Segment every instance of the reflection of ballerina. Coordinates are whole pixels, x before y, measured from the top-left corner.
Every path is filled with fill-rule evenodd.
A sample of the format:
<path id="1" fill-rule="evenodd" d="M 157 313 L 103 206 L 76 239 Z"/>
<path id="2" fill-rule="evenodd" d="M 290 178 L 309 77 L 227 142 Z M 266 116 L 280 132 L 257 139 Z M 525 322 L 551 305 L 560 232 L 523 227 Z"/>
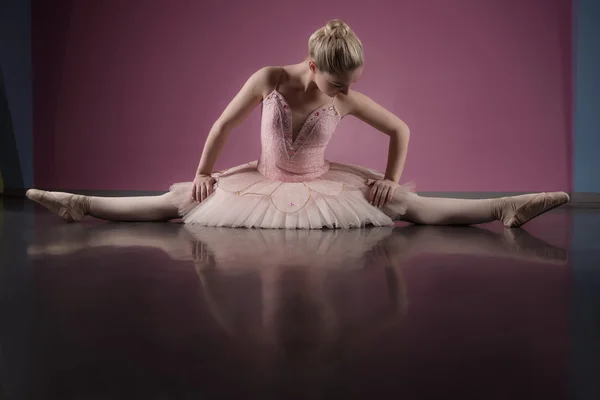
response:
<path id="1" fill-rule="evenodd" d="M 410 296 L 410 286 L 406 290 L 402 276 L 402 263 L 412 256 L 425 253 L 440 254 L 460 254 L 493 257 L 507 257 L 529 261 L 564 263 L 567 257 L 564 250 L 550 245 L 522 230 L 497 233 L 473 227 L 457 228 L 412 226 L 396 228 L 375 228 L 360 230 L 237 230 L 213 228 L 187 229 L 175 224 L 103 224 L 94 226 L 66 225 L 50 228 L 50 241 L 41 240 L 30 247 L 29 254 L 34 258 L 103 246 L 160 248 L 176 260 L 193 262 L 202 288 L 201 294 L 216 321 L 233 340 L 252 352 L 253 360 L 272 373 L 260 376 L 271 376 L 277 383 L 302 382 L 297 388 L 325 391 L 332 383 L 329 378 L 343 354 L 383 331 L 400 329 Z"/>
<path id="2" fill-rule="evenodd" d="M 188 227 L 177 224 L 144 224 L 129 223 L 119 224 L 83 226 L 79 225 L 63 225 L 50 227 L 45 235 L 39 236 L 27 249 L 31 257 L 64 255 L 80 250 L 97 247 L 144 247 L 161 249 L 173 259 L 185 261 L 200 260 L 210 254 L 221 267 L 236 270 L 253 263 L 279 265 L 285 264 L 296 265 L 311 264 L 324 267 L 341 266 L 352 268 L 374 264 L 370 254 L 377 248 L 393 253 L 396 260 L 409 258 L 421 254 L 459 254 L 476 256 L 508 258 L 545 263 L 565 263 L 568 257 L 565 249 L 554 246 L 532 235 L 525 230 L 505 230 L 499 233 L 476 227 L 417 226 L 371 228 L 363 230 L 337 230 L 333 231 L 311 230 L 234 230 L 223 228 Z M 308 259 L 312 253 L 320 257 Z"/>
<path id="3" fill-rule="evenodd" d="M 364 64 L 362 43 L 351 29 L 342 21 L 334 20 L 314 33 L 308 41 L 309 53 L 305 60 L 297 64 L 280 67 L 264 67 L 252 75 L 215 123 L 207 139 L 197 172 L 192 181 L 174 184 L 169 192 L 161 196 L 106 198 L 29 189 L 27 197 L 41 204 L 67 221 L 79 221 L 86 215 L 108 220 L 124 221 L 162 221 L 182 217 L 186 223 L 206 226 L 305 229 L 361 227 L 367 225 L 388 226 L 398 219 L 417 224 L 436 225 L 471 225 L 500 220 L 507 228 L 519 227 L 537 216 L 570 201 L 565 192 L 537 193 L 491 199 L 454 199 L 422 197 L 412 192 L 412 185 L 399 185 L 407 153 L 410 134 L 406 123 L 368 97 L 349 88 L 361 76 Z M 386 172 L 375 171 L 365 167 L 326 161 L 324 151 L 343 117 L 354 116 L 390 137 Z M 232 129 L 239 124 L 260 104 L 262 108 L 261 133 L 261 153 L 258 160 L 217 172 L 213 171 L 213 167 Z"/>

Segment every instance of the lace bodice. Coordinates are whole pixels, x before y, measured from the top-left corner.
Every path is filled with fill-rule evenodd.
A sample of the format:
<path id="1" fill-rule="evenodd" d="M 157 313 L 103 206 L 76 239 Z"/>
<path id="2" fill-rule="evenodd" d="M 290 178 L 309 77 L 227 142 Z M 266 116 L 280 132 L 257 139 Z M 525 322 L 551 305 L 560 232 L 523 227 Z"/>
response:
<path id="1" fill-rule="evenodd" d="M 261 153 L 257 168 L 260 173 L 271 179 L 287 182 L 301 182 L 311 180 L 325 173 L 329 168 L 329 164 L 324 157 L 325 150 L 341 118 L 339 112 L 332 103 L 318 107 L 310 113 L 294 139 L 292 135 L 292 112 L 288 103 L 282 94 L 275 88 L 263 101 L 262 106 L 261 133 Z"/>

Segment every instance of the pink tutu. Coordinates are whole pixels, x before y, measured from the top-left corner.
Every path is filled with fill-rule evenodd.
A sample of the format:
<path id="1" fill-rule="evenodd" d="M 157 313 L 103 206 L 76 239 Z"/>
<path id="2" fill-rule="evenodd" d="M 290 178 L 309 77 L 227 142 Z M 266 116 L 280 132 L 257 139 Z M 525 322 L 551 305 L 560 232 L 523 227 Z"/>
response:
<path id="1" fill-rule="evenodd" d="M 367 199 L 373 181 L 384 178 L 382 173 L 364 167 L 330 162 L 329 170 L 317 178 L 303 182 L 283 182 L 265 177 L 257 169 L 256 161 L 212 174 L 216 180 L 215 191 L 204 201 L 199 203 L 191 199 L 192 182 L 175 183 L 169 190 L 175 195 L 175 202 L 185 223 L 217 227 L 272 228 L 294 229 L 353 228 L 368 226 L 391 226 L 396 218 L 406 212 L 405 197 L 414 190 L 411 185 L 402 185 L 397 188 L 391 201 L 381 209 L 370 204 Z"/>

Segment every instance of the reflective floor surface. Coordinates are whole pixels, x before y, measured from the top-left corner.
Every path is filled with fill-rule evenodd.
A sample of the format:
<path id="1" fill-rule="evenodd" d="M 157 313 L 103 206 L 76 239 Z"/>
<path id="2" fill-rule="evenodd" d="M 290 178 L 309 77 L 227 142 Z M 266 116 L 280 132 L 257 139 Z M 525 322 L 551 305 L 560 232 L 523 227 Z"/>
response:
<path id="1" fill-rule="evenodd" d="M 432 227 L 401 224 L 388 228 L 304 231 L 189 228 L 180 223 L 113 223 L 87 218 L 79 224 L 67 224 L 40 207 L 18 199 L 0 198 L 0 399 L 334 399 L 545 399 L 600 400 L 600 210 L 559 208 L 528 223 L 521 229 L 506 230 L 498 223 L 467 227 Z"/>

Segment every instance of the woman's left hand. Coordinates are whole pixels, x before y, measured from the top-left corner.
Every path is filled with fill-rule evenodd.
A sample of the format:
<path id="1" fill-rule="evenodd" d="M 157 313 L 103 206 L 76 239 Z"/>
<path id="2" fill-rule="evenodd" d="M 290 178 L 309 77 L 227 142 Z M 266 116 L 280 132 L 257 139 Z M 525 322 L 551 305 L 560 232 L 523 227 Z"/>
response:
<path id="1" fill-rule="evenodd" d="M 395 182 L 387 179 L 383 179 L 379 180 L 376 180 L 371 187 L 369 198 L 369 202 L 373 205 L 380 208 L 387 204 L 392 198 L 393 194 L 395 190 L 399 185 Z"/>

